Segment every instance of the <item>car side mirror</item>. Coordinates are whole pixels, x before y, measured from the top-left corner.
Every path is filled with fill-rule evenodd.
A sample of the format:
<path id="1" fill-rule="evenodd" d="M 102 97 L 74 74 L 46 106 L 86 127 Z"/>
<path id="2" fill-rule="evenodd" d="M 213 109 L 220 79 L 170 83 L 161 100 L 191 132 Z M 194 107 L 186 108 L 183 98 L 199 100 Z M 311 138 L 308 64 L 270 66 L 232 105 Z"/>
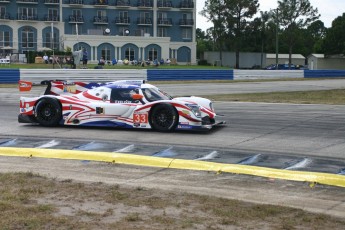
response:
<path id="1" fill-rule="evenodd" d="M 145 104 L 143 100 L 143 95 L 139 94 L 134 94 L 131 96 L 133 100 L 138 101 L 139 101 L 143 104 Z"/>
<path id="2" fill-rule="evenodd" d="M 144 95 L 138 94 L 133 94 L 132 97 L 133 100 L 142 100 L 143 96 Z"/>

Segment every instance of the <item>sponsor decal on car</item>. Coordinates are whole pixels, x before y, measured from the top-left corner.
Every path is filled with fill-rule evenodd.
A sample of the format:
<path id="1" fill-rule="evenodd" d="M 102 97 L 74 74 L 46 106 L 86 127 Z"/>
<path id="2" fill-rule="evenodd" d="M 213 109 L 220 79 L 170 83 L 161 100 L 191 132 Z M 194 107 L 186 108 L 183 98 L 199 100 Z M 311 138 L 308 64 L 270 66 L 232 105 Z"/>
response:
<path id="1" fill-rule="evenodd" d="M 181 110 L 182 113 L 188 116 L 190 116 L 190 111 L 186 110 Z"/>
<path id="2" fill-rule="evenodd" d="M 133 122 L 136 123 L 142 124 L 143 123 L 148 123 L 148 114 L 146 113 L 134 113 L 133 116 Z"/>
<path id="3" fill-rule="evenodd" d="M 76 92 L 76 86 L 74 85 L 64 85 L 63 92 L 66 92 L 75 94 Z"/>
<path id="4" fill-rule="evenodd" d="M 120 104 L 127 103 L 133 103 L 131 101 L 127 100 L 121 101 L 123 100 L 115 100 L 114 103 L 122 103 Z"/>
<path id="5" fill-rule="evenodd" d="M 178 125 L 178 128 L 181 129 L 191 129 L 194 128 L 190 125 Z"/>

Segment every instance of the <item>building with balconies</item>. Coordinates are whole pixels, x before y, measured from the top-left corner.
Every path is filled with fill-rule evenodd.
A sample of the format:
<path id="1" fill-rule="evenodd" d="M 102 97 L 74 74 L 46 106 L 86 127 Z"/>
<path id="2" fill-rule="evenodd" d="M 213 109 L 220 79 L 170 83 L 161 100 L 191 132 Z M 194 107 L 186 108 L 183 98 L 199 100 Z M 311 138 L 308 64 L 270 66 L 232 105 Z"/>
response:
<path id="1" fill-rule="evenodd" d="M 118 59 L 140 60 L 173 59 L 182 64 L 196 64 L 196 45 L 195 32 L 196 28 L 195 21 L 196 15 L 195 0 L 11 0 L 0 0 L 0 47 L 6 47 L 11 48 L 13 53 L 25 53 L 25 52 L 45 49 L 64 50 L 69 47 L 74 51 L 87 49 L 90 61 L 95 63 L 102 57 L 107 60 Z"/>

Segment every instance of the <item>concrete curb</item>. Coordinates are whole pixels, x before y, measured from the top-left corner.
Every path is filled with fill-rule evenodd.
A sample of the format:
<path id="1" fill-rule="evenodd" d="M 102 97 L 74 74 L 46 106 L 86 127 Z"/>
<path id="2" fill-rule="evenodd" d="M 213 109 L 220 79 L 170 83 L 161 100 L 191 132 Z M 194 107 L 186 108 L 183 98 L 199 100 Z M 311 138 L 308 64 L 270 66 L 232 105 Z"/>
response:
<path id="1" fill-rule="evenodd" d="M 299 171 L 293 171 L 281 169 L 277 169 L 244 165 L 226 164 L 202 161 L 165 158 L 127 154 L 102 152 L 80 151 L 70 150 L 48 149 L 24 148 L 0 147 L 0 155 L 5 156 L 30 157 L 49 158 L 59 159 L 80 160 L 100 161 L 105 162 L 153 167 L 180 169 L 207 171 L 213 171 L 219 173 L 225 172 L 230 173 L 250 175 L 271 178 L 298 181 L 309 182 L 313 184 L 317 183 L 341 187 L 345 187 L 345 176 L 341 175 L 324 173 Z"/>

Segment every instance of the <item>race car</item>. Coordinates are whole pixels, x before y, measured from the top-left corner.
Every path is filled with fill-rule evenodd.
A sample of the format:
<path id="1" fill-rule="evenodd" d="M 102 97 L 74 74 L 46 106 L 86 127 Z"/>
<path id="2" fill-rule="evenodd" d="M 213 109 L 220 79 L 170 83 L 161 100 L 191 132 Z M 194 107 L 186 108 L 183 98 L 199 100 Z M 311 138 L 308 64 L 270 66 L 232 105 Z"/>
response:
<path id="1" fill-rule="evenodd" d="M 210 100 L 199 97 L 180 97 L 174 98 L 153 85 L 147 83 L 143 80 L 124 80 L 105 83 L 69 82 L 62 80 L 56 80 L 52 81 L 44 81 L 40 83 L 48 86 L 43 95 L 36 97 L 20 97 L 20 113 L 17 120 L 21 123 L 37 123 L 41 125 L 50 127 L 59 125 L 82 126 L 98 126 L 131 128 L 152 129 L 160 131 L 186 130 L 199 129 L 211 129 L 213 126 L 226 123 L 222 121 L 216 123 L 216 114 Z M 20 91 L 30 91 L 33 85 L 31 82 L 23 81 L 19 81 L 19 87 Z"/>

